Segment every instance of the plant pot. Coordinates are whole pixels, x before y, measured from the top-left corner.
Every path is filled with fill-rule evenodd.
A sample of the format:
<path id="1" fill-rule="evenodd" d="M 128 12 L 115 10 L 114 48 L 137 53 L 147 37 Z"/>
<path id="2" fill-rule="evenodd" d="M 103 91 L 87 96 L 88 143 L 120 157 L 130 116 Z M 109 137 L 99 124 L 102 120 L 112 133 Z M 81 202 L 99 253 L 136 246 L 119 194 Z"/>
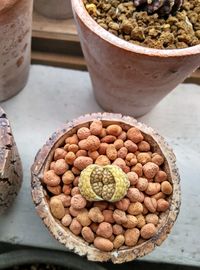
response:
<path id="1" fill-rule="evenodd" d="M 162 50 L 147 48 L 132 44 L 113 35 L 98 25 L 91 17 L 85 8 L 82 0 L 72 0 L 72 6 L 75 20 L 77 25 L 79 36 L 91 79 L 95 97 L 100 106 L 106 111 L 118 112 L 136 117 L 142 116 L 148 112 L 163 98 L 194 71 L 200 64 L 200 45 L 184 49 Z"/>
<path id="2" fill-rule="evenodd" d="M 71 18 L 73 17 L 71 5 L 71 1 L 69 0 L 34 0 L 34 9 L 39 13 L 49 18 L 56 19 L 66 19 Z"/>
<path id="3" fill-rule="evenodd" d="M 26 84 L 28 78 L 30 63 L 31 37 L 32 13 L 32 0 L 7 0 L 0 4 L 0 60 L 0 101 L 5 100 L 13 96 L 23 89 Z"/>
<path id="4" fill-rule="evenodd" d="M 0 173 L 1 171 L 0 178 L 0 214 L 6 211 L 6 210 L 11 204 L 18 193 L 21 186 L 22 178 L 22 166 L 20 158 L 18 152 L 10 126 L 9 121 L 7 120 L 5 112 L 0 108 Z"/>
<path id="5" fill-rule="evenodd" d="M 60 130 L 55 132 L 42 148 L 38 152 L 31 170 L 32 176 L 32 195 L 36 208 L 37 213 L 42 219 L 44 223 L 54 237 L 68 249 L 73 251 L 81 256 L 85 255 L 89 260 L 96 261 L 106 261 L 110 260 L 114 263 L 121 263 L 133 260 L 136 258 L 141 257 L 151 252 L 155 247 L 163 242 L 169 234 L 178 214 L 180 206 L 180 192 L 179 175 L 176 166 L 175 157 L 171 149 L 169 148 L 164 139 L 150 128 L 130 117 L 126 117 L 119 114 L 103 113 L 93 113 L 95 114 L 86 115 L 79 118 L 64 125 Z M 133 247 L 122 248 L 108 252 L 102 251 L 89 244 L 80 237 L 76 236 L 67 228 L 62 225 L 59 220 L 55 219 L 51 213 L 48 202 L 49 199 L 46 191 L 42 183 L 44 174 L 49 168 L 54 152 L 57 147 L 61 146 L 65 139 L 73 134 L 79 128 L 84 126 L 88 127 L 90 123 L 99 118 L 103 123 L 105 127 L 114 123 L 119 124 L 123 127 L 135 127 L 141 130 L 146 139 L 155 151 L 162 154 L 165 157 L 164 168 L 168 176 L 169 181 L 173 184 L 173 193 L 169 196 L 170 207 L 167 211 L 162 213 L 159 227 L 157 232 L 152 238 Z"/>

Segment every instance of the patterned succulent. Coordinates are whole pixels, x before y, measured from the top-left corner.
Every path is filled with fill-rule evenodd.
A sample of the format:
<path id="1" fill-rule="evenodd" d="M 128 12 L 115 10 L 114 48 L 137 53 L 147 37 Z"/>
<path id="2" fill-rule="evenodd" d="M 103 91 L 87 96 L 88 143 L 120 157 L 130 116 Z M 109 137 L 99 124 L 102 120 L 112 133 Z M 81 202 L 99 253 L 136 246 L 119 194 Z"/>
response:
<path id="1" fill-rule="evenodd" d="M 129 187 L 130 183 L 127 176 L 118 166 L 112 165 L 101 166 L 92 164 L 85 168 L 81 173 L 79 180 L 79 188 L 82 195 L 89 201 L 100 201 L 105 200 L 111 202 L 115 202 L 121 200 L 126 194 Z"/>
<path id="2" fill-rule="evenodd" d="M 179 10 L 183 3 L 183 0 L 133 0 L 135 6 L 142 8 L 142 9 L 147 11 L 148 14 L 152 14 L 156 12 L 157 13 L 161 16 L 167 16 L 167 15 L 176 13 Z"/>

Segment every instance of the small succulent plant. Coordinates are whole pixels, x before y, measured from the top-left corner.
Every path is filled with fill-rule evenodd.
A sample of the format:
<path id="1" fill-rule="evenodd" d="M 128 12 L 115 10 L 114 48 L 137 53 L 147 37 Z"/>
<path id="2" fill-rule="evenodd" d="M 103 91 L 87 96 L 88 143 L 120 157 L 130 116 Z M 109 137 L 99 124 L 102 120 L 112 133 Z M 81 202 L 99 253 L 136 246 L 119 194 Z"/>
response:
<path id="1" fill-rule="evenodd" d="M 167 15 L 176 13 L 179 10 L 183 3 L 183 0 L 133 0 L 135 6 L 142 8 L 142 9 L 147 11 L 148 14 L 152 14 L 156 12 L 161 16 L 167 16 Z"/>
<path id="2" fill-rule="evenodd" d="M 105 200 L 111 202 L 115 202 L 121 200 L 126 194 L 130 184 L 126 174 L 121 170 L 118 166 L 112 165 L 101 166 L 92 164 L 85 168 L 81 173 L 79 181 L 79 188 L 82 195 L 89 201 L 100 201 Z"/>

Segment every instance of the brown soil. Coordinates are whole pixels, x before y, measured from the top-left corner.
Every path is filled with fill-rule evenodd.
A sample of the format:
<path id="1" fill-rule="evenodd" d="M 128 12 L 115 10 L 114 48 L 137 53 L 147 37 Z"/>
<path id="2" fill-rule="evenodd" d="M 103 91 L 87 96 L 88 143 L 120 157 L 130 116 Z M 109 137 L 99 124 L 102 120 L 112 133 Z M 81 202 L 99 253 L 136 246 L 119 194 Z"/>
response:
<path id="1" fill-rule="evenodd" d="M 147 47 L 159 49 L 177 49 L 185 48 L 200 44 L 200 0 L 184 0 L 181 9 L 173 16 L 171 15 L 166 18 L 160 18 L 158 14 L 149 15 L 144 11 L 138 11 L 132 1 L 124 0 L 83 0 L 84 3 L 87 10 L 91 16 L 99 25 L 113 34 L 131 43 Z"/>

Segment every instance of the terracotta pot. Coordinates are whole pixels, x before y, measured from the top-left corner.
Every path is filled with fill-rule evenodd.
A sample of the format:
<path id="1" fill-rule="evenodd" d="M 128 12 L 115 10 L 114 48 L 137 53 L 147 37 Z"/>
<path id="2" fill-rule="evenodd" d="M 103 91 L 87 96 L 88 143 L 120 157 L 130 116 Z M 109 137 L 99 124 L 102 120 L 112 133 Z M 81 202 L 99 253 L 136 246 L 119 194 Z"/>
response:
<path id="1" fill-rule="evenodd" d="M 22 166 L 20 158 L 18 152 L 10 126 L 9 121 L 7 120 L 5 112 L 0 108 L 0 214 L 2 214 L 10 205 L 13 201 L 20 189 L 22 180 Z"/>
<path id="2" fill-rule="evenodd" d="M 34 9 L 39 13 L 49 18 L 56 19 L 63 19 L 72 18 L 73 16 L 72 12 L 71 1 L 69 0 L 34 0 Z"/>
<path id="3" fill-rule="evenodd" d="M 149 253 L 158 245 L 162 243 L 170 232 L 179 212 L 180 204 L 180 192 L 179 175 L 176 166 L 175 157 L 171 149 L 169 148 L 164 139 L 150 128 L 130 117 L 126 117 L 119 114 L 101 113 L 93 113 L 95 114 L 86 115 L 64 125 L 59 131 L 55 132 L 52 136 L 40 150 L 37 155 L 31 170 L 32 174 L 32 194 L 33 200 L 36 206 L 36 210 L 51 233 L 57 240 L 71 250 L 80 255 L 86 255 L 89 260 L 96 261 L 106 261 L 111 260 L 115 263 L 121 263 L 135 259 Z M 162 214 L 160 224 L 156 235 L 150 239 L 136 246 L 129 248 L 124 248 L 110 252 L 104 252 L 97 249 L 92 245 L 88 245 L 82 238 L 76 236 L 68 229 L 62 226 L 59 220 L 55 219 L 52 215 L 48 203 L 48 197 L 45 189 L 42 184 L 44 172 L 49 170 L 49 165 L 52 160 L 55 149 L 61 145 L 68 136 L 69 136 L 80 127 L 84 126 L 88 127 L 91 122 L 96 119 L 101 119 L 105 127 L 112 123 L 120 123 L 122 127 L 130 127 L 134 126 L 140 129 L 144 135 L 146 140 L 150 143 L 154 150 L 161 154 L 165 157 L 164 168 L 168 176 L 169 181 L 173 184 L 173 193 L 169 196 L 170 208 Z"/>
<path id="4" fill-rule="evenodd" d="M 131 115 L 138 117 L 143 115 L 148 112 L 163 98 L 180 83 L 192 73 L 200 64 L 200 45 L 185 49 L 165 50 L 159 50 L 147 48 L 132 44 L 117 37 L 105 30 L 96 23 L 87 12 L 83 4 L 83 0 L 72 0 L 72 6 L 83 51 L 91 78 L 94 92 L 97 101 L 102 108 L 107 111 L 118 112 Z"/>
<path id="5" fill-rule="evenodd" d="M 13 96 L 23 89 L 27 81 L 29 72 L 30 61 L 31 39 L 32 11 L 32 0 L 2 0 L 0 3 L 0 101 L 5 100 Z"/>

